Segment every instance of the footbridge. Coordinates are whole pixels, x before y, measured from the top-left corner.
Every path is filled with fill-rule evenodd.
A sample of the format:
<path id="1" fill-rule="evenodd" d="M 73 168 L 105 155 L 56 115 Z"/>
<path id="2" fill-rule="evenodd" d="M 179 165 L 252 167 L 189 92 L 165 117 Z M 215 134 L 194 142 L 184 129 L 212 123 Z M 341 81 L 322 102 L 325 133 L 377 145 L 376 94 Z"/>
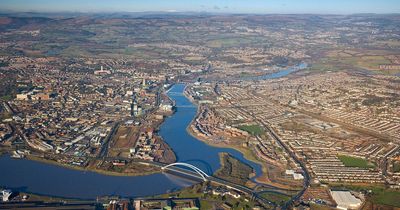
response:
<path id="1" fill-rule="evenodd" d="M 231 189 L 250 195 L 253 199 L 258 200 L 261 204 L 265 205 L 269 205 L 269 207 L 276 207 L 276 204 L 260 196 L 255 192 L 251 189 L 245 186 L 238 184 L 233 183 L 223 179 L 209 175 L 197 167 L 187 163 L 176 162 L 171 164 L 161 166 L 161 169 L 164 171 L 168 170 L 171 171 L 185 175 L 190 176 L 214 183 L 225 186 L 229 189 Z M 179 166 L 183 166 L 184 167 L 179 167 Z"/>
<path id="2" fill-rule="evenodd" d="M 251 196 L 251 198 L 256 200 L 266 208 L 270 209 L 271 208 L 276 208 L 277 204 L 263 197 L 257 192 L 255 190 L 243 185 L 234 183 L 220 178 L 209 175 L 205 172 L 197 167 L 187 163 L 177 162 L 171 164 L 167 164 L 158 162 L 135 159 L 136 160 L 128 159 L 118 158 L 118 160 L 134 161 L 141 164 L 146 165 L 150 165 L 158 167 L 162 169 L 162 171 L 169 171 L 174 172 L 178 175 L 183 175 L 192 177 L 220 185 L 227 187 L 227 188 L 235 190 Z M 104 158 L 110 161 L 115 160 L 115 158 L 109 157 Z M 271 192 L 277 192 L 273 188 Z"/>
<path id="3" fill-rule="evenodd" d="M 207 181 L 210 176 L 206 173 L 200 169 L 195 166 L 192 165 L 187 163 L 176 162 L 176 163 L 169 164 L 160 168 L 163 170 L 169 170 L 181 173 L 184 173 L 184 171 L 177 169 L 178 168 L 173 166 L 183 166 L 192 170 L 200 176 L 203 180 L 203 181 Z M 187 173 L 185 174 L 190 175 L 192 174 L 187 174 Z"/>

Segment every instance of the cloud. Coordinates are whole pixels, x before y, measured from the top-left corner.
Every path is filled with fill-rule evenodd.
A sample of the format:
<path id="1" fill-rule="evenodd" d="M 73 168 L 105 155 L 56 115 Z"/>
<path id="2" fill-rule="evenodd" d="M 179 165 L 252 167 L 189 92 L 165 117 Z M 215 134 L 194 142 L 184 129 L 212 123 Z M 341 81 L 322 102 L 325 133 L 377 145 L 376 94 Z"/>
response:
<path id="1" fill-rule="evenodd" d="M 213 9 L 218 10 L 220 10 L 220 7 L 219 7 L 215 5 L 213 8 Z"/>

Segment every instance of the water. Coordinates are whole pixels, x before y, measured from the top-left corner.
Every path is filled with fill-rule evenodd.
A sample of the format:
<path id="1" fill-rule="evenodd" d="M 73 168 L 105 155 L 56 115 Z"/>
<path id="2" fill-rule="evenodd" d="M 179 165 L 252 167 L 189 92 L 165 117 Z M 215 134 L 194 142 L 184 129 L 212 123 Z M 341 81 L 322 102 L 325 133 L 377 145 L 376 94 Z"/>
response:
<path id="1" fill-rule="evenodd" d="M 23 159 L 13 159 L 7 156 L 0 156 L 0 186 L 11 188 L 18 191 L 72 198 L 94 199 L 98 196 L 107 195 L 116 195 L 126 197 L 139 197 L 159 194 L 189 186 L 194 183 L 191 181 L 162 173 L 150 175 L 130 177 L 101 175 L 97 173 L 74 170 L 62 167 L 29 160 Z M 176 154 L 178 161 L 192 164 L 198 167 L 210 175 L 220 167 L 219 156 L 219 152 L 227 152 L 244 162 L 250 165 L 255 169 L 257 176 L 261 174 L 261 167 L 256 163 L 246 160 L 240 152 L 232 149 L 212 147 L 196 139 L 187 133 L 186 129 L 189 124 L 196 114 L 197 109 L 187 98 L 182 95 L 184 84 L 177 84 L 172 87 L 168 93 L 171 98 L 176 101 L 177 111 L 174 115 L 166 119 L 160 128 L 160 134 L 164 139 L 172 148 Z M 296 70 L 293 68 L 269 75 L 263 79 L 282 77 Z"/>
<path id="2" fill-rule="evenodd" d="M 232 149 L 212 147 L 203 142 L 198 140 L 190 135 L 186 130 L 187 127 L 195 116 L 197 111 L 196 107 L 190 107 L 192 104 L 186 97 L 181 94 L 185 86 L 184 84 L 177 84 L 172 87 L 168 94 L 172 99 L 176 101 L 177 111 L 172 117 L 166 119 L 166 120 L 160 129 L 160 134 L 173 149 L 179 162 L 184 162 L 189 163 L 198 167 L 208 174 L 212 174 L 220 167 L 219 152 L 227 152 L 244 162 L 250 165 L 255 169 L 257 174 L 261 174 L 261 167 L 256 163 L 246 160 L 240 152 Z"/>
<path id="3" fill-rule="evenodd" d="M 255 80 L 259 80 L 274 79 L 286 76 L 287 75 L 296 71 L 307 68 L 308 67 L 307 63 L 300 63 L 298 65 L 284 69 L 274 73 L 264 75 L 251 77 L 245 77 L 240 79 L 243 80 L 248 80 L 246 81 Z"/>
<path id="4" fill-rule="evenodd" d="M 129 197 L 146 196 L 165 193 L 170 190 L 175 190 L 193 184 L 191 181 L 169 176 L 162 174 L 156 174 L 145 176 L 130 177 L 126 176 L 111 176 L 90 172 L 81 171 L 69 169 L 62 167 L 24 159 L 13 159 L 8 156 L 2 156 L 0 159 L 0 166 L 2 170 L 0 174 L 0 185 L 17 191 L 38 193 L 44 195 L 51 195 L 69 198 L 93 199 L 98 196 L 107 195 L 117 195 L 125 197 Z"/>

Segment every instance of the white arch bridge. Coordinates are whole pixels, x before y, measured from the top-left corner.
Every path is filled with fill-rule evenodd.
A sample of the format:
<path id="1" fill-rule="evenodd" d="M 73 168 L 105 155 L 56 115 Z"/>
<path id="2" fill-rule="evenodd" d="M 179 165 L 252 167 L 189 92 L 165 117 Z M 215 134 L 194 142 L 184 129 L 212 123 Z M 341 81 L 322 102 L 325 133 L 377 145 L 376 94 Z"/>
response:
<path id="1" fill-rule="evenodd" d="M 251 189 L 245 186 L 243 186 L 239 184 L 232 183 L 228 181 L 221 179 L 217 177 L 210 176 L 200 169 L 195 166 L 192 165 L 187 163 L 176 162 L 171 164 L 165 165 L 160 168 L 163 170 L 169 170 L 180 173 L 192 176 L 199 178 L 201 177 L 204 181 L 208 181 L 221 185 L 225 186 L 229 189 L 232 189 L 246 194 L 251 195 L 251 197 L 255 199 L 265 206 L 270 207 L 276 207 L 276 204 L 262 197 L 258 196 L 258 194 Z M 190 169 L 200 176 L 198 176 L 191 172 L 186 169 L 175 167 L 173 166 L 183 166 Z"/>
<path id="2" fill-rule="evenodd" d="M 176 163 L 169 164 L 160 168 L 163 170 L 164 170 L 168 169 L 170 170 L 174 169 L 170 167 L 177 166 L 183 166 L 191 169 L 199 175 L 200 175 L 203 180 L 206 181 L 210 176 L 206 173 L 200 169 L 195 166 L 192 165 L 187 163 L 176 162 Z"/>

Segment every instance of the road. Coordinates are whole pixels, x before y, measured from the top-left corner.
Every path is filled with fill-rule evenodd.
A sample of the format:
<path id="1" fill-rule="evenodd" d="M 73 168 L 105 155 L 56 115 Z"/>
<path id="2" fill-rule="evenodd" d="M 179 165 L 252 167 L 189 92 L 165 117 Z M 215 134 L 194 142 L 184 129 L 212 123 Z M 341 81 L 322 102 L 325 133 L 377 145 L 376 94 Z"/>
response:
<path id="1" fill-rule="evenodd" d="M 98 158 L 103 158 L 103 159 L 107 156 L 108 152 L 108 150 L 110 147 L 111 140 L 118 128 L 120 124 L 128 119 L 129 118 L 125 118 L 119 121 L 120 122 L 115 123 L 111 131 L 107 137 L 102 145 L 101 151 L 99 153 L 97 157 Z M 153 109 L 149 110 L 149 115 L 153 114 L 154 113 L 158 110 L 159 106 L 161 103 L 161 96 L 163 89 L 164 88 L 159 88 L 157 89 L 156 104 Z"/>
<path id="2" fill-rule="evenodd" d="M 270 126 L 259 120 L 258 120 L 254 114 L 239 106 L 235 106 L 234 103 L 230 102 L 232 104 L 231 105 L 249 115 L 254 119 L 254 121 L 263 126 L 279 144 L 292 159 L 299 165 L 303 171 L 304 180 L 302 189 L 297 195 L 293 196 L 291 200 L 286 203 L 282 208 L 285 209 L 292 204 L 300 199 L 301 197 L 310 185 L 310 175 L 305 165 L 294 153 L 280 138 Z"/>
<path id="3" fill-rule="evenodd" d="M 213 183 L 233 189 L 249 195 L 263 205 L 270 208 L 271 207 L 275 208 L 278 206 L 274 203 L 260 196 L 260 193 L 256 192 L 253 189 L 221 179 L 216 177 L 211 176 L 206 179 Z M 289 205 L 300 198 L 308 187 L 310 178 L 305 166 L 296 156 L 280 139 L 275 133 L 269 126 L 259 122 L 263 124 L 264 126 L 271 134 L 281 145 L 286 151 L 303 169 L 305 178 L 304 183 L 303 190 L 293 197 L 291 201 L 286 204 L 285 207 Z M 109 149 L 111 140 L 121 122 L 114 123 L 114 125 L 110 133 L 106 138 L 102 147 L 96 159 L 109 160 L 124 160 L 123 158 L 119 158 L 107 157 L 108 149 Z M 201 176 L 190 170 L 179 167 L 174 166 L 167 169 L 170 171 L 173 171 L 187 176 L 203 180 Z M 132 159 L 125 159 L 128 161 L 133 161 L 150 165 L 156 166 L 161 168 L 167 165 L 162 163 Z M 157 104 L 159 105 L 161 100 L 160 93 L 161 95 L 161 90 L 157 90 Z M 241 111 L 248 112 L 240 107 Z M 257 120 L 255 116 L 249 113 L 256 120 Z M 272 188 L 271 191 L 275 191 Z"/>
<path id="4" fill-rule="evenodd" d="M 233 183 L 214 176 L 209 176 L 206 180 L 212 183 L 227 187 L 227 188 L 235 190 L 251 196 L 254 199 L 265 207 L 270 209 L 271 207 L 276 209 L 277 205 L 273 202 L 268 200 L 262 197 L 256 192 L 252 189 L 245 186 Z M 198 179 L 199 180 L 203 181 L 203 178 L 198 174 L 190 170 L 185 169 L 180 167 L 172 166 L 164 170 L 174 172 Z M 156 165 L 162 167 L 168 165 L 166 164 L 152 162 L 153 165 Z"/>
<path id="5" fill-rule="evenodd" d="M 213 176 L 208 176 L 207 181 L 238 191 L 248 195 L 257 201 L 265 207 L 269 209 L 279 207 L 275 203 L 264 198 L 260 196 L 261 195 L 253 190 L 253 189 L 221 179 Z M 162 168 L 168 165 L 168 164 L 157 162 L 141 160 L 142 159 L 136 159 L 116 157 L 111 157 L 104 155 L 98 157 L 87 157 L 92 160 L 96 159 L 109 161 L 120 160 L 131 161 L 142 164 L 154 166 Z M 174 166 L 166 168 L 165 172 L 172 172 L 175 174 L 182 175 L 185 177 L 190 177 L 203 182 L 203 178 L 198 174 L 191 170 Z M 76 157 L 72 155 L 70 155 L 64 155 L 64 157 Z M 107 150 L 102 150 L 103 154 L 107 154 Z M 275 191 L 272 188 L 271 191 Z"/>
<path id="6" fill-rule="evenodd" d="M 105 158 L 107 156 L 108 150 L 110 146 L 109 143 L 110 145 L 111 139 L 112 139 L 120 124 L 120 122 L 116 122 L 118 123 L 115 123 L 111 131 L 107 137 L 106 138 L 103 144 L 102 145 L 101 151 L 99 153 L 97 157 L 100 158 Z"/>
<path id="7" fill-rule="evenodd" d="M 285 149 L 285 150 L 297 164 L 299 164 L 303 171 L 304 181 L 302 190 L 288 202 L 284 205 L 284 208 L 286 208 L 294 202 L 299 200 L 304 193 L 310 185 L 310 175 L 304 163 L 298 159 L 298 158 L 294 153 L 292 150 L 290 150 L 286 144 L 284 144 L 277 134 L 270 128 L 270 126 L 265 124 L 261 122 L 261 123 L 274 138 L 281 146 L 281 147 Z"/>

